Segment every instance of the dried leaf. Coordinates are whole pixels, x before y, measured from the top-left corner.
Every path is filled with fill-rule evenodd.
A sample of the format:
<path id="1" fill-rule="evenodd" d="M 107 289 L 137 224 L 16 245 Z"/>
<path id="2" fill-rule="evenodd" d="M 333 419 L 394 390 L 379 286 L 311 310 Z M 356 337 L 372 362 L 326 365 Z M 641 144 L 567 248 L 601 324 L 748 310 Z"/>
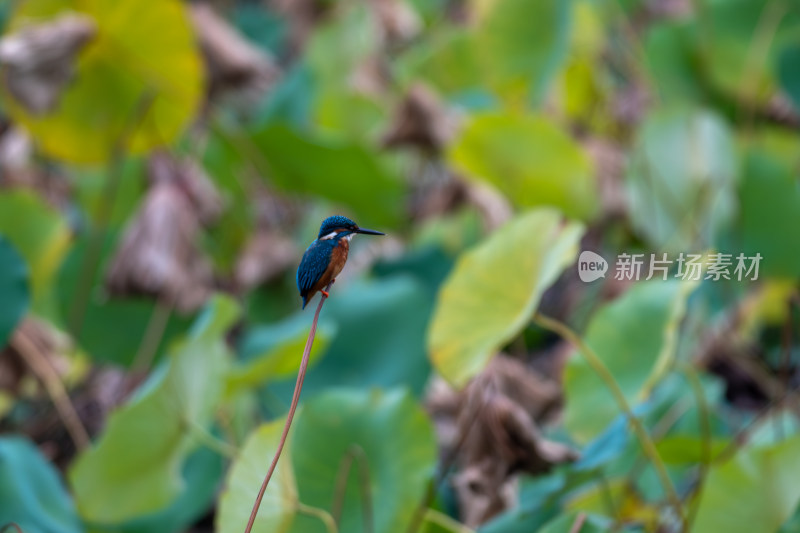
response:
<path id="1" fill-rule="evenodd" d="M 196 210 L 201 223 L 208 225 L 214 222 L 219 216 L 223 209 L 223 201 L 212 182 L 200 165 L 191 159 L 178 161 L 163 152 L 154 154 L 150 159 L 149 172 L 151 183 L 174 183 L 183 191 Z"/>
<path id="2" fill-rule="evenodd" d="M 135 293 L 153 295 L 175 304 L 179 310 L 190 311 L 199 308 L 210 294 L 213 280 L 212 266 L 197 246 L 201 223 L 215 218 L 221 209 L 221 200 L 207 179 L 194 164 L 176 162 L 161 153 L 151 158 L 150 173 L 153 184 L 144 199 L 139 211 L 127 228 L 120 247 L 108 271 L 107 284 L 112 293 L 122 294 Z"/>
<path id="3" fill-rule="evenodd" d="M 329 12 L 334 4 L 325 0 L 269 0 L 268 6 L 288 21 L 290 28 L 290 38 L 293 49 L 297 51 L 301 50 L 315 27 Z"/>
<path id="4" fill-rule="evenodd" d="M 63 378 L 69 373 L 71 365 L 67 354 L 71 347 L 70 339 L 45 322 L 29 317 L 19 324 L 18 328 L 24 335 L 45 357 L 59 376 Z M 0 389 L 9 390 L 14 393 L 18 393 L 23 379 L 27 376 L 34 377 L 15 343 L 14 336 L 4 350 L 0 350 Z"/>
<path id="5" fill-rule="evenodd" d="M 409 90 L 396 111 L 390 128 L 383 138 L 383 144 L 388 147 L 407 146 L 415 147 L 429 153 L 438 153 L 454 137 L 456 125 L 454 118 L 448 114 L 436 94 L 424 85 L 415 83 Z"/>
<path id="6" fill-rule="evenodd" d="M 57 18 L 53 21 L 25 28 L 0 40 L 0 63 L 3 67 L 2 80 L 10 94 L 23 106 L 34 115 L 46 114 L 57 106 L 60 96 L 75 74 L 75 65 L 78 53 L 95 36 L 96 26 L 91 18 L 83 15 L 69 14 Z"/>
<path id="7" fill-rule="evenodd" d="M 453 482 L 461 509 L 461 520 L 469 527 L 476 528 L 504 510 L 515 507 L 517 503 L 517 487 L 516 478 L 506 478 L 503 474 L 491 460 L 487 459 L 480 464 L 468 467 L 456 475 Z"/>
<path id="8" fill-rule="evenodd" d="M 298 259 L 298 253 L 293 241 L 281 233 L 267 230 L 260 230 L 255 233 L 248 242 L 237 262 L 236 269 L 236 280 L 239 287 L 249 289 L 274 278 L 296 263 Z"/>
<path id="9" fill-rule="evenodd" d="M 235 29 L 215 12 L 208 3 L 191 3 L 190 12 L 210 74 L 210 93 L 214 95 L 228 90 L 244 91 L 244 100 L 256 102 L 276 83 L 281 73 L 273 58 L 251 44 Z"/>
<path id="10" fill-rule="evenodd" d="M 379 26 L 383 33 L 384 41 L 388 44 L 392 44 L 396 43 L 401 44 L 410 40 L 418 34 L 422 28 L 422 22 L 417 14 L 407 3 L 402 0 L 374 0 L 371 4 L 374 10 Z"/>
<path id="11" fill-rule="evenodd" d="M 454 481 L 462 512 L 462 520 L 473 528 L 515 504 L 515 475 L 522 471 L 534 474 L 545 472 L 553 465 L 577 459 L 577 454 L 565 445 L 545 439 L 538 430 L 538 423 L 560 406 L 560 388 L 517 361 L 502 355 L 494 358 L 486 369 L 460 393 L 450 388 L 441 380 L 429 390 L 427 403 L 435 418 L 437 433 L 444 448 L 451 449 L 458 447 L 457 460 L 462 469 Z"/>

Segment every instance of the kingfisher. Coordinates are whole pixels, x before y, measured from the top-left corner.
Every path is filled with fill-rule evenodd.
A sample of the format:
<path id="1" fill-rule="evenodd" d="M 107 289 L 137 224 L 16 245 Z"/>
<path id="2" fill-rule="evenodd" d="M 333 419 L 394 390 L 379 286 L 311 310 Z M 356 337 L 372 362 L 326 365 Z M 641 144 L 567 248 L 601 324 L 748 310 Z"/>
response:
<path id="1" fill-rule="evenodd" d="M 296 275 L 296 281 L 302 299 L 303 309 L 318 291 L 326 297 L 330 296 L 325 288 L 335 281 L 336 276 L 342 271 L 348 256 L 350 241 L 355 234 L 386 235 L 382 232 L 361 228 L 352 220 L 344 216 L 336 215 L 327 218 L 322 222 L 317 239 L 308 247 L 303 256 Z"/>

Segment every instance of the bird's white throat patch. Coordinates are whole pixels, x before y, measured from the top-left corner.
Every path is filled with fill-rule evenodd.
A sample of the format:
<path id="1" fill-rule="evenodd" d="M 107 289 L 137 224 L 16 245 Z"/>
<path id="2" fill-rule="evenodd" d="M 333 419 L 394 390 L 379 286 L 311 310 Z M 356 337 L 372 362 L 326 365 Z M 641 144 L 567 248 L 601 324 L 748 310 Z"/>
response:
<path id="1" fill-rule="evenodd" d="M 330 233 L 325 235 L 318 240 L 328 240 L 333 239 L 340 232 L 334 231 Z M 350 233 L 344 237 L 348 242 L 352 239 L 355 234 L 354 233 Z"/>

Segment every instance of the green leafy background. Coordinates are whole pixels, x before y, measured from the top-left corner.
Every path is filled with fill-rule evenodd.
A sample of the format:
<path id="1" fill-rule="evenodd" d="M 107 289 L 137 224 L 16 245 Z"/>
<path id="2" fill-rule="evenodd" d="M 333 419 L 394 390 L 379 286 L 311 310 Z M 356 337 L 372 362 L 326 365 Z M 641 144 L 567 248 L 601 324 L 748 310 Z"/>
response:
<path id="1" fill-rule="evenodd" d="M 594 532 L 800 532 L 800 422 L 797 411 L 800 346 L 800 4 L 794 1 L 536 0 L 227 1 L 204 4 L 179 0 L 23 0 L 0 3 L 1 50 L 37 40 L 23 69 L 0 57 L 0 528 L 13 523 L 25 533 L 241 532 L 279 440 L 317 300 L 301 311 L 294 271 L 324 217 L 340 213 L 388 235 L 353 239 L 349 259 L 321 312 L 300 406 L 289 438 L 254 525 L 257 532 L 589 533 Z M 473 470 L 463 420 L 484 425 L 483 467 L 502 467 L 501 505 L 473 521 L 459 480 Z M 757 279 L 680 279 L 678 255 L 717 253 L 762 257 Z M 541 375 L 533 389 L 556 391 L 546 418 L 498 384 L 493 362 L 500 354 Z M 460 407 L 471 405 L 477 389 L 488 404 L 501 396 L 526 416 L 525 435 L 504 434 L 503 415 L 441 412 L 443 390 Z M 170 282 L 120 291 L 110 279 L 115 264 L 137 269 L 142 259 L 152 268 L 141 277 L 177 270 Z M 523 466 L 536 449 L 508 461 L 529 440 L 571 451 L 570 460 L 536 472 Z M 54 107 L 34 113 L 12 88 L 12 76 L 55 92 Z M 591 283 L 578 279 L 580 252 L 590 250 L 609 260 L 609 270 Z M 78 15 L 93 26 L 89 41 L 74 47 L 53 28 Z M 645 257 L 639 279 L 622 279 L 613 260 L 623 253 Z M 648 274 L 650 254 L 674 260 L 665 276 Z M 203 293 L 193 306 L 181 302 L 194 289 Z M 156 169 L 166 159 L 166 180 Z"/>

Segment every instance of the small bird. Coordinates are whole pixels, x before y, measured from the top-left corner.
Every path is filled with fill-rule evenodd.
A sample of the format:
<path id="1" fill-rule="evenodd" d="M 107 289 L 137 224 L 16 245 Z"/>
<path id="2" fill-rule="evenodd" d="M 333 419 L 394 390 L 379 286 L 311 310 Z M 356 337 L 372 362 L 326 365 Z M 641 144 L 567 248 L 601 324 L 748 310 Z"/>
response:
<path id="1" fill-rule="evenodd" d="M 296 275 L 296 282 L 303 301 L 303 309 L 318 291 L 328 297 L 328 293 L 325 289 L 329 284 L 334 282 L 336 277 L 342 271 L 348 256 L 350 241 L 355 234 L 386 235 L 382 232 L 361 228 L 353 221 L 345 216 L 329 216 L 322 222 L 317 239 L 308 247 L 303 256 Z"/>

